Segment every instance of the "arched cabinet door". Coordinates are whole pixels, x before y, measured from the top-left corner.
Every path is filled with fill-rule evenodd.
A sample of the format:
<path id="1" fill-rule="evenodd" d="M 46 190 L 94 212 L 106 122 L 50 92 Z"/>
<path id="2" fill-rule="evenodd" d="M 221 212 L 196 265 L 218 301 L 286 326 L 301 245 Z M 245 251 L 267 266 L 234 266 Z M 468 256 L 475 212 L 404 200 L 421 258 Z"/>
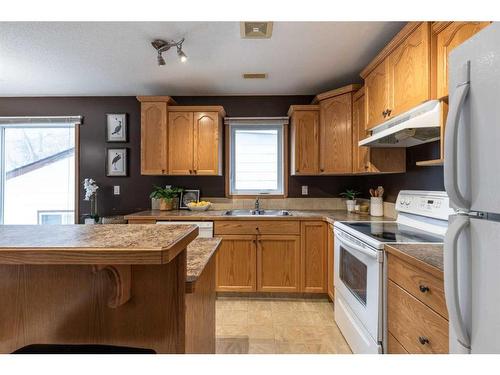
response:
<path id="1" fill-rule="evenodd" d="M 221 174 L 222 151 L 221 143 L 222 127 L 222 122 L 217 112 L 194 112 L 194 119 L 194 173 L 197 175 L 217 175 Z"/>
<path id="2" fill-rule="evenodd" d="M 167 174 L 167 102 L 145 102 L 141 104 L 141 175 L 160 175 Z"/>
<path id="3" fill-rule="evenodd" d="M 193 112 L 170 112 L 168 118 L 168 155 L 169 175 L 188 175 L 193 174 L 194 167 L 193 166 Z"/>

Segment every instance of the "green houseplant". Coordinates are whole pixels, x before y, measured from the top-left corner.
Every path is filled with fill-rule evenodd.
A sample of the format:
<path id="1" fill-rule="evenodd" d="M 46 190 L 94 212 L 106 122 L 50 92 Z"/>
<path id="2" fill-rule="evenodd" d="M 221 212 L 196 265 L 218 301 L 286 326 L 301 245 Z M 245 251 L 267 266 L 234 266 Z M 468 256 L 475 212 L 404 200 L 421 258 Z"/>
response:
<path id="1" fill-rule="evenodd" d="M 356 204 L 356 197 L 361 193 L 352 189 L 348 189 L 344 192 L 340 193 L 340 196 L 347 198 L 346 203 L 348 212 L 353 212 Z"/>
<path id="2" fill-rule="evenodd" d="M 160 203 L 160 210 L 173 210 L 173 203 L 174 199 L 178 197 L 183 190 L 182 188 L 171 187 L 169 188 L 164 188 L 154 185 L 153 184 L 154 189 L 152 193 L 150 194 L 150 198 L 154 199 L 158 199 Z"/>

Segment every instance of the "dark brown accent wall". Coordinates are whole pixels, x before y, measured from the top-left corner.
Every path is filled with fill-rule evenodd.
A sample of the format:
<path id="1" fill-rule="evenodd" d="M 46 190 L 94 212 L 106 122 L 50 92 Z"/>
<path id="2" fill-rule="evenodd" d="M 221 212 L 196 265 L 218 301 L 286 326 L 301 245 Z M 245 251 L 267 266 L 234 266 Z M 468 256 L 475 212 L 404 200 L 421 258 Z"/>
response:
<path id="1" fill-rule="evenodd" d="M 206 197 L 224 197 L 224 177 L 175 176 L 171 177 L 140 176 L 140 106 L 135 97 L 30 97 L 10 98 L 2 97 L 0 101 L 0 116 L 39 116 L 62 115 L 84 115 L 84 122 L 80 130 L 80 180 L 90 176 L 97 181 L 101 188 L 99 192 L 99 211 L 101 215 L 122 214 L 150 208 L 149 193 L 153 184 L 164 185 L 168 184 L 201 190 L 202 195 Z M 442 167 L 415 167 L 415 161 L 436 157 L 440 146 L 436 143 L 407 149 L 408 173 L 403 174 L 368 176 L 339 176 L 289 177 L 289 197 L 301 197 L 301 185 L 309 186 L 309 197 L 328 197 L 337 196 L 345 188 L 354 188 L 360 190 L 367 196 L 368 187 L 383 185 L 387 192 L 387 200 L 394 201 L 400 189 L 443 190 L 443 174 Z M 230 117 L 270 116 L 286 116 L 290 104 L 309 104 L 313 96 L 198 96 L 196 97 L 174 97 L 180 105 L 222 105 Z M 105 148 L 117 146 L 128 147 L 130 163 L 129 177 L 105 177 Z M 105 143 L 106 113 L 126 112 L 129 117 L 129 143 Z M 89 212 L 89 204 L 83 200 L 83 195 L 80 191 L 80 212 L 84 214 Z M 113 196 L 113 185 L 121 185 L 121 196 Z"/>

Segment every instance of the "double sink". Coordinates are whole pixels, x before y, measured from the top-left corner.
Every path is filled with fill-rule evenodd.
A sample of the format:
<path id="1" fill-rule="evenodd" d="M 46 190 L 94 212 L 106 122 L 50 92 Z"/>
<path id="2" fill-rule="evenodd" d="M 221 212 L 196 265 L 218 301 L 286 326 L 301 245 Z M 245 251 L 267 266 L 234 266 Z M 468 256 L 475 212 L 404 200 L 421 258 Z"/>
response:
<path id="1" fill-rule="evenodd" d="M 229 210 L 224 213 L 225 216 L 292 216 L 290 212 L 286 210 Z"/>

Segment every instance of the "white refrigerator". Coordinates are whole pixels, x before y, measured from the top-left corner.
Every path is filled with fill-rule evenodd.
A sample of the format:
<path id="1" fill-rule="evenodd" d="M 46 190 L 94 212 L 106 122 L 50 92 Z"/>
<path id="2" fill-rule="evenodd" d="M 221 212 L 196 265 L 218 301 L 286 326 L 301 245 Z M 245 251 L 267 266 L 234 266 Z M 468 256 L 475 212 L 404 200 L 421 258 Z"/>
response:
<path id="1" fill-rule="evenodd" d="M 500 23 L 493 23 L 452 51 L 449 60 L 449 110 L 445 133 L 445 150 L 444 169 L 445 187 L 455 212 L 449 219 L 449 225 L 444 244 L 444 265 L 445 293 L 450 323 L 450 353 L 500 353 Z"/>

